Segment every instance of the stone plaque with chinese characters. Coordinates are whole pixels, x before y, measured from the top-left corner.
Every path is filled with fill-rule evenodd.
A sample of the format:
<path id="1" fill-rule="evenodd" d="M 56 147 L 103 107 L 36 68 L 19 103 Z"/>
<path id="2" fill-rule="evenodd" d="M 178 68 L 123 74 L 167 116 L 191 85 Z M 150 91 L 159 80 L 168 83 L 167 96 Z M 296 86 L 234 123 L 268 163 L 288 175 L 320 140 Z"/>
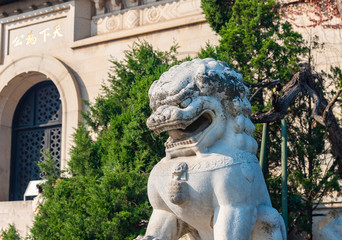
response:
<path id="1" fill-rule="evenodd" d="M 9 36 L 7 46 L 7 55 L 11 54 L 25 50 L 36 50 L 40 48 L 46 49 L 50 47 L 55 47 L 66 42 L 66 34 L 68 31 L 65 17 L 49 21 L 41 22 L 35 24 L 17 28 L 13 28 L 9 30 Z"/>

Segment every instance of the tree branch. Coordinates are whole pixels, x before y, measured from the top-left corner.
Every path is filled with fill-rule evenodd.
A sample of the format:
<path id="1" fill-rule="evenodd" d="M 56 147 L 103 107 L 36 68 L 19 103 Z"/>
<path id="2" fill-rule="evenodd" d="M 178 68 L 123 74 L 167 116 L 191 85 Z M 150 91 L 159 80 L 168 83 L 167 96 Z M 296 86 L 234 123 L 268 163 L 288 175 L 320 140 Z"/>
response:
<path id="1" fill-rule="evenodd" d="M 258 93 L 259 93 L 262 88 L 258 88 L 254 93 L 249 99 L 250 102 Z"/>
<path id="2" fill-rule="evenodd" d="M 280 80 L 278 79 L 276 80 L 268 81 L 268 82 L 252 83 L 244 82 L 245 85 L 250 88 L 261 87 L 261 88 L 268 87 L 274 85 L 280 84 Z"/>
<path id="3" fill-rule="evenodd" d="M 319 97 L 317 93 L 310 88 L 307 84 L 305 84 L 305 88 L 310 96 L 312 97 L 315 103 L 313 109 L 312 114 L 312 118 L 316 120 L 319 123 L 324 126 L 325 126 L 325 124 L 322 116 L 320 116 L 318 112 L 319 112 L 321 102 Z"/>
<path id="4" fill-rule="evenodd" d="M 269 123 L 278 121 L 285 117 L 286 114 L 289 107 L 294 104 L 295 100 L 300 96 L 299 93 L 307 94 L 310 95 L 313 100 L 314 104 L 312 111 L 312 117 L 319 123 L 325 127 L 328 134 L 328 139 L 331 144 L 331 150 L 338 164 L 339 173 L 342 179 L 342 133 L 338 122 L 332 111 L 332 106 L 337 100 L 342 91 L 341 88 L 329 104 L 322 91 L 322 84 L 323 80 L 320 75 L 312 72 L 310 66 L 307 64 L 303 64 L 300 71 L 294 75 L 290 82 L 285 85 L 280 92 L 284 95 L 274 94 L 273 99 L 273 108 L 266 112 L 256 112 L 251 115 L 251 120 L 255 123 Z"/>
<path id="5" fill-rule="evenodd" d="M 328 113 L 334 104 L 338 99 L 338 98 L 340 95 L 342 91 L 342 89 L 340 89 L 331 101 L 326 108 L 323 113 L 323 120 L 325 120 L 327 116 Z"/>
<path id="6" fill-rule="evenodd" d="M 249 99 L 250 102 L 262 89 L 263 88 L 272 86 L 280 84 L 280 80 L 278 78 L 277 80 L 267 81 L 269 82 L 252 83 L 244 82 L 244 84 L 250 88 L 254 88 L 258 87 L 258 88 L 254 93 Z"/>
<path id="7" fill-rule="evenodd" d="M 273 97 L 275 98 L 274 103 L 274 108 L 266 112 L 257 112 L 252 114 L 251 116 L 251 120 L 255 123 L 268 123 L 277 121 L 282 119 L 286 114 L 288 107 L 293 104 L 298 94 L 301 90 L 302 88 L 301 84 L 302 85 L 300 80 L 303 78 L 306 78 L 307 72 L 303 71 L 304 72 L 299 72 L 295 74 L 291 81 L 283 87 L 282 92 L 284 93 L 282 97 L 274 96 Z"/>

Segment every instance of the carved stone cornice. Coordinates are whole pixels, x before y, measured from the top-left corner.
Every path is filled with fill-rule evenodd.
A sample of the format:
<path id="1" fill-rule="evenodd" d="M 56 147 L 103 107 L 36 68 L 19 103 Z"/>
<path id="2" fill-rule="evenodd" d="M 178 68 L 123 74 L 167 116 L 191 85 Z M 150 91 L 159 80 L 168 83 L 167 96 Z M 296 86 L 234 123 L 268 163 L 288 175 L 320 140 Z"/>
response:
<path id="1" fill-rule="evenodd" d="M 158 5 L 164 2 L 168 2 L 177 1 L 175 0 L 89 0 L 95 4 L 96 13 L 95 16 L 99 16 L 105 14 L 114 13 L 116 14 L 122 12 L 122 10 L 128 10 L 133 8 L 146 7 L 150 6 L 151 4 Z"/>
<path id="2" fill-rule="evenodd" d="M 92 21 L 91 32 L 92 37 L 80 40 L 73 43 L 71 47 L 73 49 L 89 46 L 111 41 L 132 37 L 136 37 L 142 35 L 159 31 L 197 24 L 201 24 L 206 22 L 204 15 L 202 13 L 201 4 L 201 0 L 159 1 L 155 2 L 155 0 L 144 0 L 151 2 L 148 4 L 136 7 L 129 10 L 119 11 L 119 13 L 108 13 L 101 16 L 94 16 Z"/>
<path id="3" fill-rule="evenodd" d="M 200 0 L 183 0 L 181 1 L 175 1 L 171 2 L 159 1 L 160 5 L 154 5 L 147 7 L 145 4 L 143 8 L 134 8 L 130 10 L 117 14 L 106 14 L 102 16 L 94 16 L 92 23 L 92 35 L 98 35 L 113 32 L 117 32 L 128 29 L 157 24 L 161 24 L 161 23 L 196 15 L 201 17 L 202 11 L 200 5 Z"/>
<path id="4" fill-rule="evenodd" d="M 66 2 L 70 1 L 68 0 L 38 0 L 34 1 L 23 1 L 19 1 L 11 3 L 6 4 L 2 6 L 1 5 L 0 15 L 0 19 L 28 12 L 56 5 Z"/>

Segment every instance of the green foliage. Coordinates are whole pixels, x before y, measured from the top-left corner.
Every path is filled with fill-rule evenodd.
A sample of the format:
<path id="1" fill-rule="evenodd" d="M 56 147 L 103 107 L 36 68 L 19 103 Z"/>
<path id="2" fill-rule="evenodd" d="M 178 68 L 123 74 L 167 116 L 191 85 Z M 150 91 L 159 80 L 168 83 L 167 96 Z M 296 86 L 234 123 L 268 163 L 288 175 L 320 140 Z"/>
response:
<path id="1" fill-rule="evenodd" d="M 69 163 L 69 173 L 73 177 L 65 178 L 54 178 L 43 186 L 43 194 L 47 200 L 36 217 L 34 225 L 31 231 L 33 239 L 39 240 L 44 239 L 112 239 L 116 240 L 131 239 L 143 233 L 151 212 L 147 197 L 147 184 L 148 174 L 152 168 L 164 155 L 164 143 L 166 139 L 166 135 L 157 136 L 147 129 L 145 122 L 151 111 L 149 107 L 148 90 L 153 81 L 159 78 L 161 74 L 169 69 L 173 64 L 177 63 L 175 56 L 176 46 L 167 52 L 156 51 L 147 42 L 138 42 L 133 45 L 130 50 L 125 52 L 125 57 L 123 61 L 110 60 L 113 65 L 109 74 L 107 84 L 103 86 L 103 94 L 97 98 L 93 104 L 88 104 L 89 111 L 83 114 L 85 122 L 80 124 L 74 136 L 75 142 L 71 152 L 71 159 Z M 45 168 L 44 172 L 49 172 Z"/>
<path id="2" fill-rule="evenodd" d="M 74 176 L 78 175 L 82 176 L 84 175 L 95 176 L 99 173 L 101 164 L 100 158 L 93 146 L 94 142 L 90 136 L 90 131 L 86 129 L 85 122 L 80 122 L 77 130 L 74 136 L 74 146 L 72 150 L 71 161 L 68 163 L 70 170 Z"/>
<path id="3" fill-rule="evenodd" d="M 323 73 L 330 81 L 332 81 L 335 86 L 331 91 L 330 93 L 333 98 L 336 94 L 337 94 L 336 89 L 342 89 L 342 70 L 338 67 L 331 66 L 329 74 Z M 340 105 L 341 112 L 340 110 L 340 114 L 338 114 L 339 121 L 342 123 L 342 94 L 340 94 L 338 98 L 340 102 L 339 107 Z M 337 105 L 336 103 L 335 105 Z"/>
<path id="4" fill-rule="evenodd" d="M 338 180 L 338 175 L 334 173 L 334 168 L 330 169 L 328 152 L 329 146 L 326 142 L 327 136 L 324 127 L 316 123 L 311 117 L 311 99 L 307 96 L 297 100 L 291 110 L 292 114 L 287 117 L 289 126 L 291 126 L 288 131 L 289 151 L 288 157 L 289 165 L 289 183 L 293 193 L 300 195 L 305 206 L 296 213 L 294 213 L 294 219 L 293 226 L 308 233 L 312 233 L 312 212 L 323 199 L 323 197 L 332 194 L 341 190 Z"/>
<path id="5" fill-rule="evenodd" d="M 312 213 L 325 196 L 340 192 L 341 188 L 338 182 L 338 176 L 335 169 L 330 167 L 329 163 L 331 159 L 326 153 L 329 152 L 329 146 L 326 142 L 326 133 L 324 127 L 316 123 L 310 116 L 310 105 L 311 99 L 308 97 L 304 97 L 297 100 L 291 110 L 291 114 L 287 114 L 288 128 L 287 136 L 288 144 L 288 187 L 289 231 L 306 232 L 309 240 L 312 230 Z M 281 185 L 279 173 L 280 157 L 280 147 L 279 124 L 270 126 L 270 133 L 269 152 L 267 156 L 269 160 L 269 171 L 267 182 L 273 205 L 279 210 L 281 209 L 280 203 Z"/>
<path id="6" fill-rule="evenodd" d="M 0 238 L 3 240 L 20 240 L 20 236 L 17 231 L 15 227 L 15 226 L 10 224 L 8 229 L 6 230 L 2 230 L 0 234 Z"/>
<path id="7" fill-rule="evenodd" d="M 285 83 L 291 79 L 293 73 L 298 69 L 299 58 L 303 56 L 308 51 L 300 34 L 294 32 L 291 26 L 288 22 L 281 21 L 277 11 L 277 6 L 274 0 L 269 1 L 253 0 L 236 0 L 232 8 L 232 16 L 221 29 L 220 34 L 221 36 L 220 43 L 215 52 L 220 59 L 228 62 L 242 73 L 246 82 L 257 83 L 264 81 L 279 79 Z M 203 54 L 207 50 L 201 50 Z"/>
<path id="8" fill-rule="evenodd" d="M 222 28 L 225 24 L 227 22 L 228 22 L 231 16 L 231 9 L 235 1 L 236 0 L 201 0 L 201 6 L 205 15 L 206 19 L 210 25 L 212 29 L 218 33 L 219 33 Z"/>
<path id="9" fill-rule="evenodd" d="M 331 70 L 330 68 L 331 74 L 328 75 L 329 78 L 335 81 L 336 88 L 342 88 L 342 70 L 340 68 L 331 66 Z"/>
<path id="10" fill-rule="evenodd" d="M 303 215 L 307 216 L 303 210 L 305 209 L 305 204 L 302 200 L 302 198 L 301 193 L 299 193 L 292 188 L 292 185 L 288 185 L 288 221 L 290 228 L 292 228 L 294 223 L 298 224 L 297 221 L 300 220 L 304 220 Z M 280 189 L 281 183 L 281 177 L 279 176 L 272 176 L 266 179 L 267 186 L 271 197 L 273 207 L 277 209 L 280 213 L 282 213 L 281 202 L 281 187 Z M 299 229 L 303 229 L 302 225 Z"/>
<path id="11" fill-rule="evenodd" d="M 200 58 L 211 57 L 228 62 L 232 67 L 238 70 L 243 74 L 245 83 L 260 83 L 280 79 L 283 85 L 287 83 L 298 69 L 299 60 L 309 52 L 301 35 L 293 31 L 291 25 L 287 22 L 281 21 L 278 12 L 278 6 L 274 0 L 269 1 L 253 0 L 236 0 L 232 8 L 231 15 L 232 15 L 220 31 L 221 38 L 219 45 L 215 47 L 208 44 L 205 48 L 202 48 L 199 56 Z M 252 101 L 253 111 L 261 111 L 268 110 L 272 105 L 270 99 L 264 101 L 265 89 L 260 89 L 253 97 Z M 278 89 L 272 89 L 268 94 L 269 95 Z M 252 89 L 251 96 L 256 91 Z M 229 0 L 225 0 L 228 5 Z M 259 125 L 256 130 L 260 130 Z"/>
<path id="12" fill-rule="evenodd" d="M 44 160 L 42 161 L 37 161 L 37 165 L 39 166 L 42 177 L 44 179 L 48 182 L 48 185 L 52 185 L 60 176 L 62 172 L 60 168 L 56 166 L 56 162 L 53 158 L 52 154 L 51 154 L 48 149 L 47 151 L 43 152 L 44 156 Z"/>

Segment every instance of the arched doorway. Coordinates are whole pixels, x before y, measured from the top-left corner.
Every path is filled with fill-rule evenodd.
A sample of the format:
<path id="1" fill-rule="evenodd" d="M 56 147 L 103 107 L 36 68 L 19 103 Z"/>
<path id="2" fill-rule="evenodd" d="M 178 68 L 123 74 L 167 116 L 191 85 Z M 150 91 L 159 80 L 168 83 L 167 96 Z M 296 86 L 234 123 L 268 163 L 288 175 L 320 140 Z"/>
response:
<path id="1" fill-rule="evenodd" d="M 72 144 L 72 137 L 74 130 L 77 126 L 81 116 L 82 104 L 82 97 L 78 81 L 71 69 L 63 62 L 51 56 L 42 53 L 42 55 L 26 56 L 15 60 L 8 66 L 0 72 L 0 164 L 0 201 L 7 201 L 11 199 L 9 195 L 10 191 L 10 179 L 12 139 L 13 128 L 12 128 L 14 113 L 19 103 L 19 101 L 30 88 L 39 83 L 50 79 L 57 88 L 61 98 L 63 113 L 62 120 L 61 159 L 61 169 L 65 169 L 69 158 L 69 154 Z"/>
<path id="2" fill-rule="evenodd" d="M 56 167 L 60 167 L 61 155 L 61 142 L 62 120 L 62 106 L 59 93 L 52 81 L 44 81 L 35 85 L 28 90 L 21 99 L 15 111 L 12 127 L 12 137 L 11 171 L 10 194 L 10 200 L 22 200 L 27 186 L 30 181 L 40 179 L 38 163 L 36 162 L 44 160 L 44 151 L 49 150 L 53 159 L 56 161 Z"/>

